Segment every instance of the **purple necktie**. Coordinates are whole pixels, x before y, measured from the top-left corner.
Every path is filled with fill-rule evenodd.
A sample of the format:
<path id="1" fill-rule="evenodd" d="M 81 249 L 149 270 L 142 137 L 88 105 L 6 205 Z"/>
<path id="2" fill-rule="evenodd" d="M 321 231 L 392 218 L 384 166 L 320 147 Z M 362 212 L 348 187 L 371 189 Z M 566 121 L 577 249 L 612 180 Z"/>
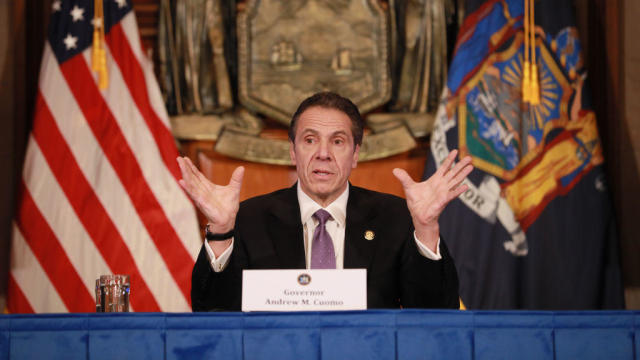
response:
<path id="1" fill-rule="evenodd" d="M 325 225 L 327 220 L 332 219 L 331 215 L 326 210 L 320 209 L 313 215 L 319 222 L 314 232 L 312 247 L 311 262 L 311 269 L 335 269 L 336 265 L 334 248 L 332 240 L 326 229 Z"/>

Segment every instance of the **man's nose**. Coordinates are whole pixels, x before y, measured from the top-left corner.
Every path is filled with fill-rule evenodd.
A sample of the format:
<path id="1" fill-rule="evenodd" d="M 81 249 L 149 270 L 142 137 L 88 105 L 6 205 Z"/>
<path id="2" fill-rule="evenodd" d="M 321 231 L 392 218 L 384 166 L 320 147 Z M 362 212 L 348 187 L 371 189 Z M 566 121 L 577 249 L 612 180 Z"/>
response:
<path id="1" fill-rule="evenodd" d="M 317 153 L 316 154 L 317 158 L 322 159 L 329 159 L 330 157 L 330 153 L 329 142 L 327 141 L 320 141 L 318 145 Z"/>

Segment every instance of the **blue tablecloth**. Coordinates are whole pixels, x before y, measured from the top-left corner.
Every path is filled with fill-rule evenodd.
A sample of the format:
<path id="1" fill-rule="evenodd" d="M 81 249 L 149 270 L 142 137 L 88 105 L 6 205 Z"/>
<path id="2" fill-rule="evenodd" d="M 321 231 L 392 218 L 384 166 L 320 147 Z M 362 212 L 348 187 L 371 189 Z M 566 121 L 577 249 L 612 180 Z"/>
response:
<path id="1" fill-rule="evenodd" d="M 501 312 L 391 310 L 387 311 L 282 313 L 213 313 L 183 314 L 161 313 L 90 314 L 0 315 L 0 359 L 185 359 L 198 358 L 233 359 L 516 359 L 640 359 L 640 312 L 625 311 L 613 312 Z"/>

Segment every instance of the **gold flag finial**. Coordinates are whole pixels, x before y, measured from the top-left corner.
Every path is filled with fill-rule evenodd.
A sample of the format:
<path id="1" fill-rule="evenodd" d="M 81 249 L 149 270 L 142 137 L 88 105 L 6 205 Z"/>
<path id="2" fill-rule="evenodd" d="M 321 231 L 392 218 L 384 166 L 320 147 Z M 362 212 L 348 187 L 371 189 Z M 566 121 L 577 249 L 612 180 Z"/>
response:
<path id="1" fill-rule="evenodd" d="M 105 45 L 103 4 L 103 0 L 94 0 L 94 17 L 92 23 L 94 27 L 92 50 L 92 62 L 91 67 L 93 71 L 97 72 L 98 76 L 98 85 L 101 90 L 108 88 L 108 77 L 106 55 Z"/>

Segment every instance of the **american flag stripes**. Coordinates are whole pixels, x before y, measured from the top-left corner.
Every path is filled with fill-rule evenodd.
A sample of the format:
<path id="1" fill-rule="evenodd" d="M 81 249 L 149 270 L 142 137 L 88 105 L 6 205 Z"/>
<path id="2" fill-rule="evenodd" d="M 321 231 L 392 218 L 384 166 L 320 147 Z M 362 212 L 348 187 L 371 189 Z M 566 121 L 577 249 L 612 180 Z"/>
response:
<path id="1" fill-rule="evenodd" d="M 190 275 L 201 241 L 193 205 L 178 184 L 177 150 L 169 126 L 167 114 L 149 61 L 143 54 L 134 13 L 129 0 L 104 0 L 104 21 L 94 19 L 94 0 L 57 0 L 53 2 L 51 22 L 42 62 L 32 133 L 29 140 L 20 188 L 19 202 L 13 227 L 8 303 L 9 312 L 95 312 L 94 283 L 99 274 L 131 274 L 131 308 L 135 311 L 190 311 Z M 104 26 L 108 86 L 102 90 L 98 85 L 98 75 L 92 71 L 93 26 Z"/>

